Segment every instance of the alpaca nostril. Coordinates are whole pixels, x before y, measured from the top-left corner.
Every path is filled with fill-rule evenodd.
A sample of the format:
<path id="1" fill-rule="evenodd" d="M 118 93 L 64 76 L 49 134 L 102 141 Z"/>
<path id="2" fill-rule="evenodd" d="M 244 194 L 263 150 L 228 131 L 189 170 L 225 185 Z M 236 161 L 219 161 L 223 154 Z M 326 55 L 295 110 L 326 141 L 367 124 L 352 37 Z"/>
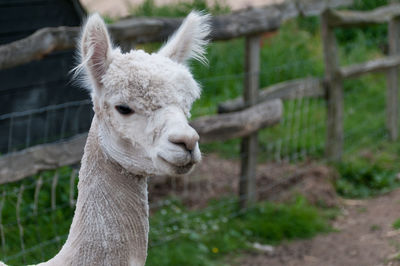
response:
<path id="1" fill-rule="evenodd" d="M 194 150 L 196 146 L 199 139 L 199 135 L 195 132 L 194 134 L 186 135 L 181 134 L 179 135 L 170 135 L 168 138 L 168 140 L 176 145 L 183 146 L 186 150 L 190 151 Z"/>

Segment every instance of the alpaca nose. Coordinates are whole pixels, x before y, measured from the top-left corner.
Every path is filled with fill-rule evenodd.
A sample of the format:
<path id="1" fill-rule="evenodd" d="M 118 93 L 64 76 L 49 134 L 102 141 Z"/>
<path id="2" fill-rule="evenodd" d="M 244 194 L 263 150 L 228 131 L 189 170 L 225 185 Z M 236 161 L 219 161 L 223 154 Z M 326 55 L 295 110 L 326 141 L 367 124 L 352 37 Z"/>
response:
<path id="1" fill-rule="evenodd" d="M 199 135 L 198 134 L 195 130 L 191 128 L 190 132 L 186 133 L 179 133 L 171 134 L 168 138 L 169 141 L 174 144 L 183 146 L 185 148 L 189 151 L 190 151 L 194 150 L 199 139 Z"/>

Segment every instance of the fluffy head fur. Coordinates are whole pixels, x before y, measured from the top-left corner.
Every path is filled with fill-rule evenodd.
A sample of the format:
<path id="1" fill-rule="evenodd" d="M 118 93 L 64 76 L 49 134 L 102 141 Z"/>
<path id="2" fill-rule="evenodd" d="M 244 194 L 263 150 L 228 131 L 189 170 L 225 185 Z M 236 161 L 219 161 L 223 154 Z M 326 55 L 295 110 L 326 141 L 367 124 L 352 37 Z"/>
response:
<path id="1" fill-rule="evenodd" d="M 119 48 L 113 49 L 104 21 L 97 14 L 90 16 L 83 30 L 80 47 L 81 63 L 76 69 L 77 72 L 83 71 L 87 87 L 90 88 L 96 116 L 99 122 L 99 131 L 102 148 L 109 158 L 115 161 L 132 173 L 142 175 L 165 174 L 183 174 L 189 171 L 201 158 L 198 143 L 199 136 L 189 125 L 187 119 L 190 115 L 191 104 L 200 96 L 200 87 L 193 77 L 185 63 L 190 57 L 204 62 L 204 47 L 207 43 L 206 38 L 210 31 L 208 15 L 203 15 L 197 12 L 191 12 L 177 31 L 158 53 L 149 54 L 141 50 L 133 50 L 123 55 Z M 118 110 L 118 106 L 123 106 L 132 110 L 130 114 L 121 114 Z"/>
<path id="2" fill-rule="evenodd" d="M 208 42 L 206 39 L 210 32 L 210 26 L 208 22 L 211 17 L 207 14 L 203 14 L 196 12 L 191 12 L 184 21 L 179 29 L 170 39 L 167 44 L 163 46 L 159 52 L 162 55 L 170 58 L 180 63 L 185 63 L 188 59 L 193 58 L 205 64 L 207 61 L 206 57 L 204 56 L 205 52 L 205 46 Z"/>

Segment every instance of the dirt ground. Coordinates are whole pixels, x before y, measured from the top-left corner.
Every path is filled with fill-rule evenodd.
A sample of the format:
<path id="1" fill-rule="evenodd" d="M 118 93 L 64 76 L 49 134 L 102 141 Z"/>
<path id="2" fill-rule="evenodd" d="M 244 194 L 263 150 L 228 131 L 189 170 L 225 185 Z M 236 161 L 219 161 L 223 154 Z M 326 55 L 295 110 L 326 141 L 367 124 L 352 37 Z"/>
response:
<path id="1" fill-rule="evenodd" d="M 341 209 L 341 213 L 333 223 L 336 232 L 319 235 L 312 239 L 295 241 L 275 247 L 273 252 L 263 253 L 256 252 L 242 254 L 229 264 L 233 265 L 254 266 L 262 265 L 275 266 L 314 266 L 393 265 L 400 265 L 400 230 L 394 230 L 392 226 L 393 222 L 400 217 L 400 190 L 396 190 L 388 194 L 365 200 L 344 200 L 337 196 L 331 182 L 338 176 L 334 171 L 326 167 L 307 162 L 295 165 L 290 165 L 286 163 L 263 164 L 258 167 L 257 184 L 258 198 L 271 200 L 284 201 L 299 193 L 305 195 L 312 204 L 326 206 L 336 206 Z M 238 161 L 222 159 L 215 155 L 207 155 L 200 166 L 189 176 L 185 178 L 170 178 L 156 177 L 151 180 L 149 188 L 150 202 L 157 202 L 171 193 L 181 197 L 186 205 L 193 208 L 204 207 L 210 199 L 236 193 L 238 184 L 239 165 Z"/>
<path id="2" fill-rule="evenodd" d="M 247 254 L 237 260 L 235 265 L 250 266 L 264 265 L 273 266 L 278 265 L 295 266 L 315 266 L 319 265 L 330 266 L 379 265 L 400 265 L 400 231 L 392 229 L 392 223 L 400 217 L 400 190 L 396 190 L 388 194 L 374 198 L 365 200 L 349 201 L 344 201 L 342 209 L 343 214 L 334 222 L 334 226 L 337 230 L 337 232 L 321 235 L 309 240 L 302 240 L 284 244 L 276 248 L 272 254 Z"/>
<path id="3" fill-rule="evenodd" d="M 211 199 L 219 198 L 236 194 L 238 190 L 240 166 L 239 161 L 222 159 L 215 155 L 211 154 L 204 157 L 202 161 L 191 175 L 184 177 L 152 177 L 149 183 L 149 196 L 150 206 L 155 205 L 167 197 L 172 195 L 181 198 L 185 205 L 191 208 L 201 208 L 206 206 Z M 307 162 L 295 165 L 283 162 L 279 163 L 271 163 L 259 165 L 257 171 L 256 185 L 257 197 L 260 200 L 268 200 L 283 201 L 291 199 L 299 194 L 305 195 L 309 202 L 316 205 L 333 207 L 339 204 L 337 195 L 332 185 L 332 182 L 336 175 L 333 171 L 326 167 Z"/>

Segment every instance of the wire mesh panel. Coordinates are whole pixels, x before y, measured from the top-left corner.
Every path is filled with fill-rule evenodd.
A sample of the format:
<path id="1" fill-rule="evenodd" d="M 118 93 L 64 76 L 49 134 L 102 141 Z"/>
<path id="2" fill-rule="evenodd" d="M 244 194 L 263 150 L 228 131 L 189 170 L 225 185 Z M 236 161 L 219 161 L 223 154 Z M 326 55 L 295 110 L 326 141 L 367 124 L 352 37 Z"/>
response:
<path id="1" fill-rule="evenodd" d="M 74 210 L 74 200 L 76 197 L 77 170 L 69 167 L 52 171 L 44 172 L 41 174 L 16 183 L 1 186 L 0 224 L 1 250 L 1 259 L 10 264 L 28 264 L 43 261 L 52 257 L 62 246 L 66 238 Z"/>
<path id="2" fill-rule="evenodd" d="M 77 170 L 67 167 L 53 171 L 45 172 L 16 183 L 1 185 L 0 216 L 1 259 L 13 264 L 24 264 L 38 262 L 50 258 L 60 249 L 66 238 L 72 217 L 75 205 L 76 192 Z M 82 100 L 30 110 L 0 115 L 1 149 L 3 153 L 13 152 L 35 145 L 60 141 L 88 131 L 93 113 L 90 100 Z"/>
<path id="3" fill-rule="evenodd" d="M 0 115 L 0 153 L 8 153 L 26 148 L 32 146 L 45 143 L 53 142 L 68 138 L 83 132 L 87 132 L 90 126 L 91 120 L 93 113 L 90 100 L 77 101 L 69 102 L 57 105 L 52 105 L 37 109 L 11 113 Z"/>

